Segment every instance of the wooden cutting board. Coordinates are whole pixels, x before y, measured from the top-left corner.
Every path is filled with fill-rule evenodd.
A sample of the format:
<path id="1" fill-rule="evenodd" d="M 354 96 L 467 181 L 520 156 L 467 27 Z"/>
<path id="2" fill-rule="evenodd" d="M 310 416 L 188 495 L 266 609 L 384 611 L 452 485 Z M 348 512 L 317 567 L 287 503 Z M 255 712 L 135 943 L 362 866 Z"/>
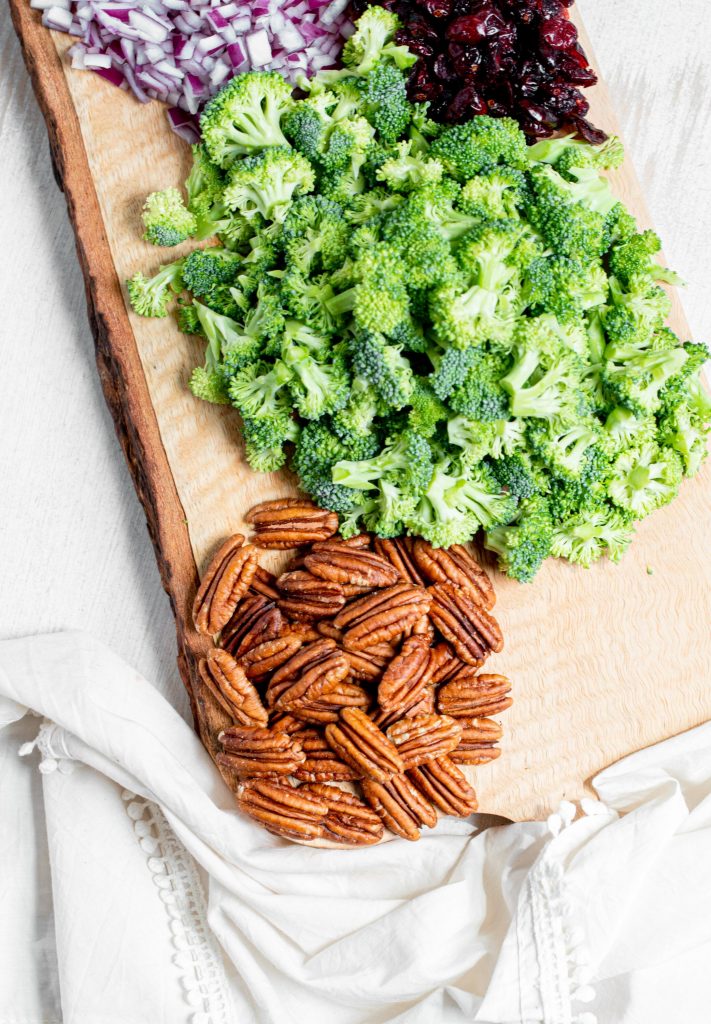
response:
<path id="1" fill-rule="evenodd" d="M 161 262 L 158 250 L 141 241 L 140 209 L 147 192 L 183 182 L 190 164 L 189 149 L 168 130 L 163 109 L 157 102 L 142 106 L 95 75 L 71 70 L 64 55 L 72 40 L 44 29 L 27 0 L 9 0 L 13 19 L 47 126 L 57 182 L 65 193 L 83 272 L 101 382 L 146 516 L 163 582 L 176 618 L 179 665 L 201 736 L 213 753 L 215 733 L 225 719 L 199 680 L 195 665 L 205 645 L 190 628 L 190 611 L 198 574 L 224 536 L 243 529 L 243 513 L 256 502 L 295 491 L 294 478 L 287 474 L 257 475 L 244 464 L 234 413 L 196 401 L 185 387 L 192 367 L 201 359 L 201 343 L 180 333 L 172 320 L 145 320 L 126 311 L 122 282 L 138 269 L 149 271 Z M 482 810 L 514 819 L 544 816 L 562 800 L 580 798 L 595 773 L 626 754 L 711 719 L 711 546 L 711 459 L 698 478 L 683 485 L 679 500 L 641 524 L 634 544 L 619 567 L 603 561 L 588 571 L 550 560 L 531 585 L 520 585 L 496 574 L 497 614 L 506 635 L 506 649 L 491 665 L 513 679 L 515 705 L 504 717 L 503 755 L 496 763 L 472 772 Z M 613 175 L 615 191 L 647 226 L 649 221 L 630 161 Z M 618 126 L 603 82 L 590 92 L 593 120 L 612 132 Z M 671 326 L 686 339 L 689 330 L 676 295 Z"/>

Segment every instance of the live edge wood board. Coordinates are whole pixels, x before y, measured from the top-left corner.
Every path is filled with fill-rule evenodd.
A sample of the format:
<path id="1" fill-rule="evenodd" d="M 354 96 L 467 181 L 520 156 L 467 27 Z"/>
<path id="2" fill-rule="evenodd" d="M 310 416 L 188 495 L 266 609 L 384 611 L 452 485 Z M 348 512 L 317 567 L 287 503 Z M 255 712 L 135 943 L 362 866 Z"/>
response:
<path id="1" fill-rule="evenodd" d="M 211 751 L 223 716 L 201 684 L 195 667 L 205 645 L 191 629 L 190 610 L 198 574 L 224 536 L 243 529 L 243 514 L 256 502 L 296 491 L 294 479 L 287 474 L 255 475 L 245 464 L 232 412 L 196 401 L 185 388 L 189 373 L 201 356 L 201 344 L 179 332 L 173 320 L 144 320 L 127 311 L 122 282 L 138 269 L 149 270 L 160 263 L 160 252 L 141 241 L 140 208 L 147 192 L 183 182 L 189 166 L 189 149 L 168 130 L 163 108 L 156 102 L 144 106 L 94 75 L 70 69 L 65 53 L 72 40 L 44 29 L 27 0 L 9 0 L 13 19 L 47 126 L 57 181 L 65 193 L 83 273 L 101 383 L 147 520 L 163 582 L 176 618 L 179 668 L 190 697 L 198 730 Z M 515 704 L 504 716 L 503 757 L 472 773 L 482 810 L 514 819 L 545 816 L 562 798 L 576 799 L 589 790 L 590 777 L 624 755 L 711 719 L 711 545 L 711 459 L 699 477 L 684 484 L 679 500 L 641 524 L 634 544 L 619 567 L 603 562 L 587 571 L 551 560 L 531 585 L 519 585 L 495 573 L 498 617 L 506 636 L 506 649 L 492 664 L 513 680 Z M 630 161 L 614 177 L 614 188 L 646 226 L 649 222 Z M 603 82 L 590 92 L 593 120 L 613 132 L 617 123 Z M 676 295 L 671 325 L 685 338 L 689 331 Z"/>

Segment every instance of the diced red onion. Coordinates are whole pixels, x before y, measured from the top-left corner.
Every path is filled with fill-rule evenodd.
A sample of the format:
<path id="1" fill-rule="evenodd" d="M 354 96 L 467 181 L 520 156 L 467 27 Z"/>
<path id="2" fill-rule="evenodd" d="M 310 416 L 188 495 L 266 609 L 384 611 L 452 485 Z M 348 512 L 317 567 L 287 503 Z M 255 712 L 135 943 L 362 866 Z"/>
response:
<path id="1" fill-rule="evenodd" d="M 278 71 L 291 81 L 336 64 L 336 57 L 352 28 L 346 14 L 347 0 L 137 0 L 29 0 L 30 6 L 42 12 L 42 21 L 47 27 L 69 33 L 81 39 L 68 51 L 74 67 L 90 70 L 123 89 L 130 88 L 141 103 L 155 97 L 171 105 L 168 114 L 171 126 L 180 136 L 194 143 L 199 137 L 198 114 L 206 102 L 233 75 L 255 68 Z"/>

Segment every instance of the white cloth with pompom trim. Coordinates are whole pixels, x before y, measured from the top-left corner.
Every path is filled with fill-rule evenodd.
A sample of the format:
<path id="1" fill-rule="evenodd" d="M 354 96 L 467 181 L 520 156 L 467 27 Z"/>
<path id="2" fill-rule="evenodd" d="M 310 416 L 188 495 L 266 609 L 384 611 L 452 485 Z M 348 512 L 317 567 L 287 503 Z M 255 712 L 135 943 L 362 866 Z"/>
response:
<path id="1" fill-rule="evenodd" d="M 0 880 L 0 1024 L 378 1024 L 514 1024 L 703 1023 L 711 1000 L 711 724 L 631 756 L 594 780 L 602 801 L 583 801 L 582 812 L 567 802 L 547 820 L 477 831 L 474 822 L 446 819 L 414 845 L 401 840 L 359 851 L 312 850 L 273 838 L 236 812 L 230 795 L 192 730 L 158 692 L 107 648 L 83 633 L 66 633 L 0 642 Z"/>

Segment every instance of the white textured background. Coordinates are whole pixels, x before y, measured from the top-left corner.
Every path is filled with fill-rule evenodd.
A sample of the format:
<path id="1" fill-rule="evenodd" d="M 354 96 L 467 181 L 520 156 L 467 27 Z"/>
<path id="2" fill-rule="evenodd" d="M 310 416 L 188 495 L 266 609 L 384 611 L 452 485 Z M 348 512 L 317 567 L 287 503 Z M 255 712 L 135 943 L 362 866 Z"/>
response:
<path id="1" fill-rule="evenodd" d="M 167 598 L 161 588 L 146 527 L 98 384 L 80 274 L 64 201 L 52 178 L 44 127 L 27 78 L 5 4 L 0 11 L 0 453 L 0 637 L 78 626 L 95 633 L 187 710 L 175 663 L 174 630 Z M 684 300 L 693 333 L 700 340 L 711 340 L 711 59 L 711 4 L 704 0 L 578 0 L 598 57 L 669 261 L 689 283 Z"/>

